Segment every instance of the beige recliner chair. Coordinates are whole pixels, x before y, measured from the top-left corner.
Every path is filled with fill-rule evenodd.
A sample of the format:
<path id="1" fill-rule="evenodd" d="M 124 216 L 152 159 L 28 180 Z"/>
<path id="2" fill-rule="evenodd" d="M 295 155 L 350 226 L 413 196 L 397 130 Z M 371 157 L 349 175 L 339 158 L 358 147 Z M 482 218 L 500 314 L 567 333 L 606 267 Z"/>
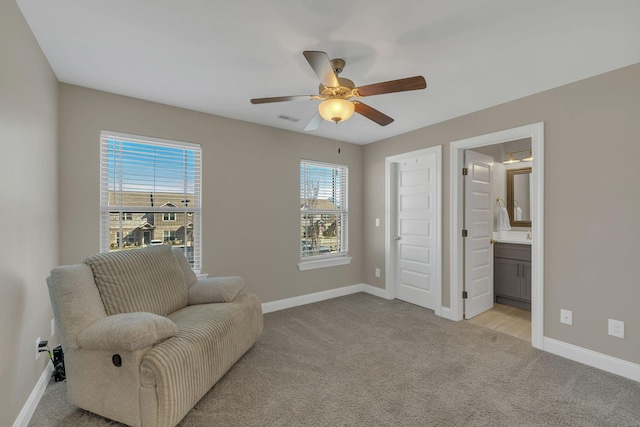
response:
<path id="1" fill-rule="evenodd" d="M 198 401 L 257 340 L 263 328 L 261 305 L 256 295 L 242 292 L 243 280 L 237 277 L 197 279 L 183 254 L 162 245 L 139 249 L 94 255 L 86 259 L 82 264 L 58 267 L 52 271 L 47 283 L 65 357 L 68 399 L 72 404 L 105 417 L 133 426 L 175 426 Z"/>

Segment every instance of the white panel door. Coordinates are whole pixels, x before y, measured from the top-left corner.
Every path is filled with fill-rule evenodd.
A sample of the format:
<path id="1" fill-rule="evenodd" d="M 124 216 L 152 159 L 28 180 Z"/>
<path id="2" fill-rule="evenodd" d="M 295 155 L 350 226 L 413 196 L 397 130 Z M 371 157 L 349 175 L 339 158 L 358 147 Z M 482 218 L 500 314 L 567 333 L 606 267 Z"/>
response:
<path id="1" fill-rule="evenodd" d="M 437 278 L 435 260 L 437 220 L 436 207 L 436 155 L 431 155 L 397 162 L 396 193 L 396 214 L 397 222 L 394 240 L 395 248 L 395 294 L 396 298 L 433 310 L 437 303 L 434 293 L 434 286 L 440 286 L 434 282 Z"/>
<path id="2" fill-rule="evenodd" d="M 491 198 L 493 164 L 493 158 L 470 150 L 465 150 L 465 162 L 468 172 L 465 178 L 465 227 L 468 236 L 464 240 L 464 269 L 465 273 L 464 286 L 468 296 L 464 301 L 464 308 L 465 318 L 469 319 L 493 307 L 494 297 L 493 272 L 493 250 L 491 242 L 493 226 L 493 214 Z"/>

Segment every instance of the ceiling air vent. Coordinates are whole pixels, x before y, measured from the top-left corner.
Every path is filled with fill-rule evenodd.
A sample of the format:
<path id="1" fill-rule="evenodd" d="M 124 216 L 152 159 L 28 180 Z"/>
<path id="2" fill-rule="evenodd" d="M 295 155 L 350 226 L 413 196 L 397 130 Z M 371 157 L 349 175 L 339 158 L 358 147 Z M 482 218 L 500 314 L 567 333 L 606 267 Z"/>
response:
<path id="1" fill-rule="evenodd" d="M 279 115 L 278 118 L 281 119 L 293 122 L 297 122 L 301 119 L 284 115 Z"/>

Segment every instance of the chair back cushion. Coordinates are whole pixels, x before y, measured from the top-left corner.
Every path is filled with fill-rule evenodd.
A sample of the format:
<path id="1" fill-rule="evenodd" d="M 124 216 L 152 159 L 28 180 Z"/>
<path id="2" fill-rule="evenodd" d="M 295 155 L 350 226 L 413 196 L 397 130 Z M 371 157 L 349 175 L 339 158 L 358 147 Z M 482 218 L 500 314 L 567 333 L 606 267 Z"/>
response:
<path id="1" fill-rule="evenodd" d="M 187 259 L 184 254 L 184 248 L 173 248 L 173 252 L 183 272 L 184 278 L 188 288 L 192 286 L 197 280 L 197 276 L 191 267 Z"/>
<path id="2" fill-rule="evenodd" d="M 149 312 L 164 316 L 174 312 L 186 306 L 188 301 L 188 290 L 181 268 L 169 245 L 158 245 L 139 249 L 127 250 L 93 255 L 85 259 L 84 263 L 90 266 L 105 309 L 108 315 L 136 312 Z"/>

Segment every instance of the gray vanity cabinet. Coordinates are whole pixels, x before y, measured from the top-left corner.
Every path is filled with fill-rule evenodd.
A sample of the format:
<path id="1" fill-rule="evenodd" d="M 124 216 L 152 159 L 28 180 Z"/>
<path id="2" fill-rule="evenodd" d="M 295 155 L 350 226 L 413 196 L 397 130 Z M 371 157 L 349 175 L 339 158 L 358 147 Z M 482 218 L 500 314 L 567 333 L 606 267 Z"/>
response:
<path id="1" fill-rule="evenodd" d="M 531 309 L 531 245 L 526 245 L 503 243 L 495 243 L 494 254 L 494 286 L 495 302 L 513 306 L 529 310 Z"/>

